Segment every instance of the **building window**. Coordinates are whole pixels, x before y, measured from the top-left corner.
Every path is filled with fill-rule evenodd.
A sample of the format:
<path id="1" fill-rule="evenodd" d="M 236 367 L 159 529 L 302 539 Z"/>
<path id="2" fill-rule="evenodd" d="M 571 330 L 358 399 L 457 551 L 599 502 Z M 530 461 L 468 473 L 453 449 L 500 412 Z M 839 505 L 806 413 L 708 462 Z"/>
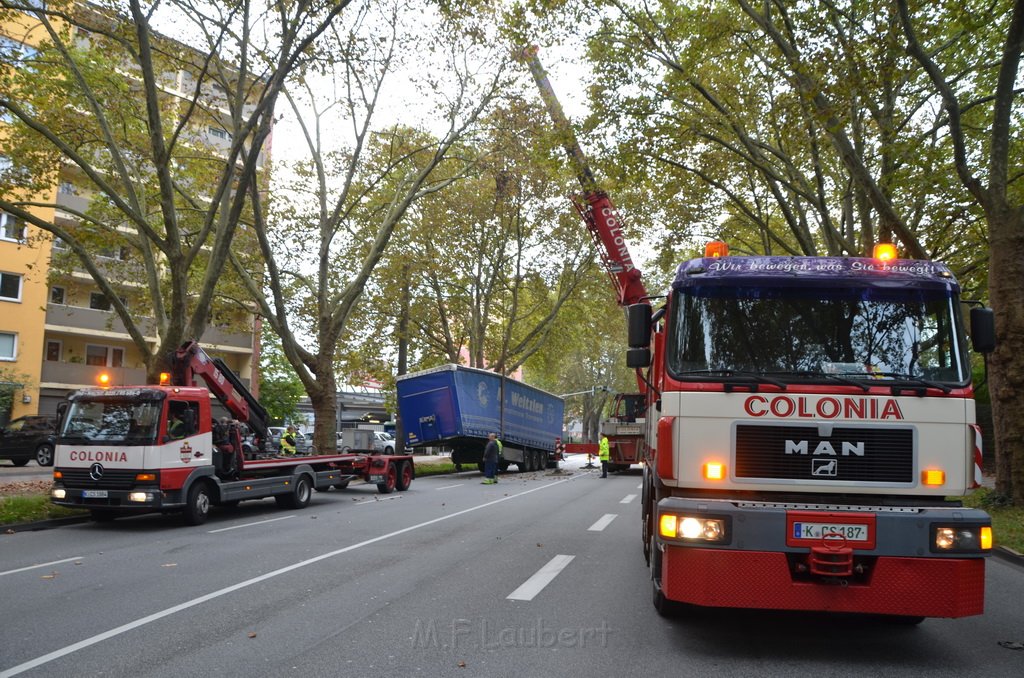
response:
<path id="1" fill-rule="evenodd" d="M 65 195 L 77 195 L 77 189 L 73 183 L 69 181 L 60 181 L 58 192 Z"/>
<path id="2" fill-rule="evenodd" d="M 57 340 L 47 340 L 46 345 L 45 360 L 52 362 L 60 362 L 62 355 L 62 342 Z"/>
<path id="3" fill-rule="evenodd" d="M 86 364 L 91 366 L 122 367 L 123 365 L 124 349 L 113 347 L 94 345 L 86 345 Z"/>
<path id="4" fill-rule="evenodd" d="M 227 141 L 231 140 L 232 136 L 229 132 L 221 128 L 215 127 L 208 127 L 210 135 L 216 138 Z"/>
<path id="5" fill-rule="evenodd" d="M 0 239 L 10 241 L 20 242 L 24 240 L 25 236 L 25 227 L 13 216 L 4 212 L 0 211 Z"/>
<path id="6" fill-rule="evenodd" d="M 66 303 L 66 295 L 65 288 L 58 286 L 53 286 L 50 290 L 50 303 L 62 305 Z"/>
<path id="7" fill-rule="evenodd" d="M 12 361 L 16 358 L 17 338 L 17 334 L 6 332 L 0 332 L 0 360 L 8 361 Z"/>
<path id="8" fill-rule="evenodd" d="M 102 310 L 107 311 L 111 310 L 111 303 L 108 297 L 101 292 L 92 292 L 90 295 L 90 299 L 89 308 L 97 310 Z"/>
<path id="9" fill-rule="evenodd" d="M 0 299 L 10 301 L 21 301 L 22 275 L 7 273 L 0 273 Z"/>

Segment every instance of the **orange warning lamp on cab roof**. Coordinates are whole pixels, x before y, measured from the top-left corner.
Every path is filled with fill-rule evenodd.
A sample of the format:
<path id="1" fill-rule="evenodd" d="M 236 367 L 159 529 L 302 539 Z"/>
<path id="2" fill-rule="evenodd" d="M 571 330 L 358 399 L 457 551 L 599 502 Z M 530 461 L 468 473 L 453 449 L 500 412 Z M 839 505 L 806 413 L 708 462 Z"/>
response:
<path id="1" fill-rule="evenodd" d="M 705 245 L 705 257 L 710 257 L 715 258 L 728 256 L 729 252 L 729 248 L 727 243 L 723 241 L 711 241 Z"/>
<path id="2" fill-rule="evenodd" d="M 164 386 L 168 386 L 170 383 L 170 373 L 166 372 L 161 372 L 159 378 L 159 385 Z"/>
<path id="3" fill-rule="evenodd" d="M 896 246 L 891 243 L 877 243 L 874 247 L 873 257 L 881 261 L 894 260 L 898 258 Z"/>

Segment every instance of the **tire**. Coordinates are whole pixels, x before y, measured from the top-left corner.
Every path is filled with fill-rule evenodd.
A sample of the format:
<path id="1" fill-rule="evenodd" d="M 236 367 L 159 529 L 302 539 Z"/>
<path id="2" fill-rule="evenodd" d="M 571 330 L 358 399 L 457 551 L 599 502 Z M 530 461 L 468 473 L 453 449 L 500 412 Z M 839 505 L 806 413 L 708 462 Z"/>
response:
<path id="1" fill-rule="evenodd" d="M 657 553 L 653 553 L 651 563 L 652 593 L 652 603 L 660 617 L 669 619 L 677 617 L 681 609 L 680 604 L 670 601 L 664 594 L 660 584 L 661 575 L 660 572 L 660 561 L 657 557 Z"/>
<path id="2" fill-rule="evenodd" d="M 27 465 L 30 459 L 24 459 L 11 460 L 13 465 L 16 467 L 22 467 Z"/>
<path id="3" fill-rule="evenodd" d="M 117 515 L 114 511 L 107 509 L 90 509 L 90 515 L 91 519 L 96 522 L 110 522 L 116 519 Z"/>
<path id="4" fill-rule="evenodd" d="M 349 484 L 350 480 L 347 480 L 334 484 L 333 487 L 336 490 L 343 490 L 347 488 Z"/>
<path id="5" fill-rule="evenodd" d="M 299 476 L 295 482 L 291 493 L 275 496 L 275 500 L 279 507 L 291 510 L 298 510 L 304 508 L 309 505 L 312 497 L 312 484 L 307 475 L 304 474 Z"/>
<path id="6" fill-rule="evenodd" d="M 396 489 L 400 492 L 408 490 L 413 480 L 414 474 L 414 469 L 412 465 L 409 461 L 401 461 L 398 466 L 396 482 Z"/>
<path id="7" fill-rule="evenodd" d="M 195 526 L 203 524 L 209 516 L 212 503 L 211 491 L 207 483 L 202 480 L 193 484 L 190 488 L 188 492 L 186 503 L 183 513 L 184 522 L 188 525 Z"/>
<path id="8" fill-rule="evenodd" d="M 48 443 L 46 443 L 39 446 L 36 450 L 35 459 L 38 465 L 42 467 L 52 466 L 54 462 L 54 447 Z"/>
<path id="9" fill-rule="evenodd" d="M 397 483 L 397 470 L 394 463 L 389 463 L 385 472 L 385 481 L 376 484 L 380 494 L 390 494 L 395 490 Z"/>
<path id="10" fill-rule="evenodd" d="M 391 446 L 387 446 L 384 450 L 384 454 L 389 456 L 394 454 L 394 448 Z"/>

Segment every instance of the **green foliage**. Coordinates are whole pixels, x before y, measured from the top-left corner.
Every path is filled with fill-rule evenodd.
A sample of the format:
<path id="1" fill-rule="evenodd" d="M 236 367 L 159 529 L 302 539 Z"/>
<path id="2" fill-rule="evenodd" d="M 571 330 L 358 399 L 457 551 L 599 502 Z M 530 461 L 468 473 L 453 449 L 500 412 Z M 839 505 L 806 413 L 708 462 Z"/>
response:
<path id="1" fill-rule="evenodd" d="M 1010 498 L 996 493 L 992 490 L 983 488 L 963 498 L 964 504 L 971 507 L 980 508 L 989 513 L 992 518 L 994 539 L 995 545 L 1008 547 L 1019 553 L 1024 553 L 1024 507 L 1013 506 Z"/>
<path id="2" fill-rule="evenodd" d="M 306 392 L 294 370 L 283 355 L 280 339 L 264 326 L 261 341 L 259 400 L 268 413 L 272 422 L 279 425 L 295 419 L 298 413 L 297 405 Z"/>
<path id="3" fill-rule="evenodd" d="M 52 504 L 48 495 L 12 495 L 0 497 L 0 525 L 7 525 L 25 523 L 85 514 L 83 509 L 73 509 Z"/>

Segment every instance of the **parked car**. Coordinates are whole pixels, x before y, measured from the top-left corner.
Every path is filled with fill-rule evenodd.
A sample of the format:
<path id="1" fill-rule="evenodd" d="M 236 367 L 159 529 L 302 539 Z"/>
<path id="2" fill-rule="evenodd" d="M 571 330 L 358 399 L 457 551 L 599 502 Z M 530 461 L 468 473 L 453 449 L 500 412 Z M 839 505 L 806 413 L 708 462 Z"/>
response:
<path id="1" fill-rule="evenodd" d="M 392 434 L 387 432 L 375 431 L 374 436 L 373 444 L 376 451 L 383 454 L 390 455 L 394 454 L 395 448 L 395 440 Z"/>
<path id="2" fill-rule="evenodd" d="M 24 466 L 34 458 L 39 466 L 52 466 L 54 461 L 55 434 L 56 418 L 51 416 L 34 415 L 21 417 L 11 421 L 6 427 L 0 428 L 0 459 L 9 459 L 17 466 Z"/>

